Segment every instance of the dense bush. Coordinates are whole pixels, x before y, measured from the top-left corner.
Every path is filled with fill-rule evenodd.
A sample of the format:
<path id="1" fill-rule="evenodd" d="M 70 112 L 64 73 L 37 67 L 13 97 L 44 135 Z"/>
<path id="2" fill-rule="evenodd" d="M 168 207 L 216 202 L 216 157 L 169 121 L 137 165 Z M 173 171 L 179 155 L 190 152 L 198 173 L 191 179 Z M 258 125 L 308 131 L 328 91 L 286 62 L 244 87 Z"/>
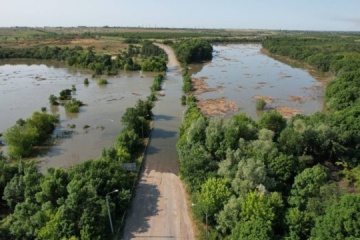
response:
<path id="1" fill-rule="evenodd" d="M 213 49 L 211 45 L 206 40 L 198 39 L 188 39 L 190 40 L 185 40 L 178 42 L 173 45 L 174 50 L 178 60 L 183 63 L 189 63 L 203 61 L 212 59 L 212 53 Z"/>
<path id="2" fill-rule="evenodd" d="M 97 83 L 99 85 L 104 85 L 108 84 L 108 83 L 107 79 L 102 78 L 98 80 Z"/>
<path id="3" fill-rule="evenodd" d="M 34 154 L 34 147 L 38 146 L 44 143 L 47 139 L 54 129 L 59 120 L 57 115 L 52 115 L 45 112 L 35 112 L 32 117 L 24 121 L 17 121 L 22 123 L 15 125 L 7 130 L 4 134 L 5 140 L 8 146 L 8 155 L 12 158 L 21 158 L 30 156 Z"/>
<path id="4" fill-rule="evenodd" d="M 79 112 L 79 108 L 84 104 L 82 102 L 74 98 L 71 98 L 73 99 L 67 101 L 64 106 L 66 110 L 67 111 L 72 113 L 76 113 Z"/>

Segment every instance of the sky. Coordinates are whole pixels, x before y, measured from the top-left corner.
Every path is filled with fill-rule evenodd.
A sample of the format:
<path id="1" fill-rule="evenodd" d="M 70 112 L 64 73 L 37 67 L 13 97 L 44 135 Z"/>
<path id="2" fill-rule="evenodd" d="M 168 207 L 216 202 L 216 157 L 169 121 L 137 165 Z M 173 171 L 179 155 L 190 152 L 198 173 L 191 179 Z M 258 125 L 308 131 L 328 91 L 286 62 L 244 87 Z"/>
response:
<path id="1" fill-rule="evenodd" d="M 210 28 L 243 29 L 292 30 L 331 31 L 360 31 L 360 0 L 219 0 L 183 0 L 179 1 L 171 0 L 40 0 L 0 0 L 0 27 L 24 26 L 33 27 L 56 26 L 69 27 L 84 26 L 139 27 L 184 28 Z"/>

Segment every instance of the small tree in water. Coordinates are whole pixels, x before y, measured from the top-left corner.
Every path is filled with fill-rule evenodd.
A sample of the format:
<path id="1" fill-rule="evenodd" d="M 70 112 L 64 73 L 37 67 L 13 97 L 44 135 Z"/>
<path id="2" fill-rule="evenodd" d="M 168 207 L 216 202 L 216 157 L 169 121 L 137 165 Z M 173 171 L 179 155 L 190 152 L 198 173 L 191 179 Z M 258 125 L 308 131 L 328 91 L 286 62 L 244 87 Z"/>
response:
<path id="1" fill-rule="evenodd" d="M 263 110 L 266 105 L 266 101 L 263 99 L 257 99 L 256 104 L 256 110 L 261 111 L 259 110 Z"/>

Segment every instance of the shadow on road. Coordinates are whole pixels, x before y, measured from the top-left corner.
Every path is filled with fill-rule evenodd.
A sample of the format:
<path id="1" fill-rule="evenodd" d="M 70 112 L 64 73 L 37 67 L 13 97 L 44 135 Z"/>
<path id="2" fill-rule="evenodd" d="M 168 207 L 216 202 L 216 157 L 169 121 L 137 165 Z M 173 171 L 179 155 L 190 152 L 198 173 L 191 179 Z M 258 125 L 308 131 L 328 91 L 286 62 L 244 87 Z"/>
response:
<path id="1" fill-rule="evenodd" d="M 165 139 L 166 138 L 173 138 L 177 136 L 177 131 L 170 131 L 162 129 L 156 128 L 158 129 L 154 129 L 154 130 L 151 137 L 152 139 L 153 140 L 159 138 Z"/>
<path id="2" fill-rule="evenodd" d="M 155 147 L 151 145 L 150 144 L 147 148 L 146 155 L 148 155 L 156 154 L 159 153 L 160 149 Z M 145 155 L 145 160 L 146 158 L 146 157 Z"/>
<path id="3" fill-rule="evenodd" d="M 162 120 L 171 120 L 175 118 L 172 116 L 160 114 L 156 115 L 155 116 L 155 121 Z"/>
<path id="4" fill-rule="evenodd" d="M 150 226 L 148 222 L 149 218 L 158 214 L 159 211 L 157 203 L 160 195 L 159 191 L 155 185 L 147 183 L 140 181 L 137 188 L 135 200 L 132 205 L 131 210 L 128 215 L 128 219 L 134 220 L 135 222 L 128 221 L 126 224 L 127 232 L 131 234 L 122 237 L 122 239 L 126 240 L 135 238 L 136 235 L 142 233 L 147 232 Z M 135 216 L 130 216 L 134 214 L 138 214 Z M 132 211 L 136 208 L 136 212 Z"/>

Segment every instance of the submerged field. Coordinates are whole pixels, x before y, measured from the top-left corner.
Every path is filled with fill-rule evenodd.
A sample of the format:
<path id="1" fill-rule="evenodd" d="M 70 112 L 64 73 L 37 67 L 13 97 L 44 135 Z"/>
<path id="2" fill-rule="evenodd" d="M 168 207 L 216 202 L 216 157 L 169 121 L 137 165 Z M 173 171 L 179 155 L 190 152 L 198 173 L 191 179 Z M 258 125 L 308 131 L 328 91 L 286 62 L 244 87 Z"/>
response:
<path id="1" fill-rule="evenodd" d="M 238 112 L 244 112 L 255 119 L 262 113 L 256 110 L 256 100 L 260 98 L 265 100 L 267 103 L 265 110 L 270 110 L 275 109 L 287 118 L 299 113 L 308 115 L 323 109 L 323 98 L 326 81 L 321 82 L 316 79 L 305 70 L 300 68 L 295 68 L 273 59 L 268 56 L 261 53 L 261 45 L 251 44 L 240 44 L 236 45 L 214 45 L 214 56 L 211 62 L 203 64 L 196 64 L 190 65 L 195 90 L 195 94 L 199 101 L 199 105 L 202 112 L 211 116 L 215 115 L 232 114 Z M 222 108 L 230 108 L 227 110 L 221 111 Z"/>
<path id="2" fill-rule="evenodd" d="M 60 124 L 54 131 L 55 145 L 43 151 L 44 155 L 37 158 L 42 168 L 55 167 L 68 167 L 88 159 L 93 159 L 99 157 L 102 148 L 111 146 L 116 136 L 122 128 L 120 120 L 126 108 L 133 106 L 139 98 L 145 99 L 150 92 L 150 87 L 153 80 L 154 73 L 122 72 L 118 76 L 107 77 L 109 84 L 99 86 L 96 79 L 92 79 L 90 74 L 78 69 L 70 69 L 58 63 L 49 61 L 0 61 L 0 99 L 2 103 L 0 107 L 1 114 L 0 133 L 13 126 L 19 118 L 28 119 L 34 111 L 39 111 L 41 107 L 46 107 L 49 112 L 60 115 Z M 72 96 L 86 105 L 81 107 L 79 113 L 72 113 L 66 112 L 63 106 L 51 106 L 48 99 L 51 94 L 58 95 L 62 89 L 71 89 L 73 84 L 77 90 Z M 85 78 L 90 80 L 89 86 L 83 83 Z"/>

